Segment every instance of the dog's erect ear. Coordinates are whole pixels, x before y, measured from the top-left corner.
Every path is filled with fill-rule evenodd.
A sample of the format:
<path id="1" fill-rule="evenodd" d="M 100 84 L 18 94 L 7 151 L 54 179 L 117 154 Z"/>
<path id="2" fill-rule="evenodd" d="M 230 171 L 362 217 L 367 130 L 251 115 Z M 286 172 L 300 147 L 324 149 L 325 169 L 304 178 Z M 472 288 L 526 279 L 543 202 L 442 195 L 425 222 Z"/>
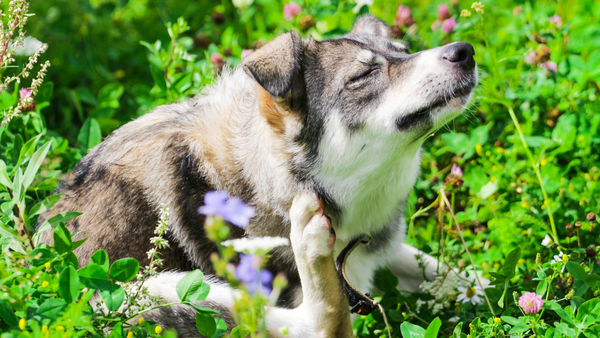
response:
<path id="1" fill-rule="evenodd" d="M 390 31 L 387 25 L 381 20 L 369 15 L 365 15 L 356 20 L 352 29 L 351 34 L 366 34 L 379 36 L 386 37 L 390 37 Z"/>
<path id="2" fill-rule="evenodd" d="M 283 97 L 291 88 L 294 80 L 300 69 L 299 60 L 302 49 L 303 42 L 301 37 L 295 32 L 292 32 L 280 35 L 270 42 L 247 57 L 243 63 L 244 70 L 260 84 L 271 95 L 277 97 Z"/>

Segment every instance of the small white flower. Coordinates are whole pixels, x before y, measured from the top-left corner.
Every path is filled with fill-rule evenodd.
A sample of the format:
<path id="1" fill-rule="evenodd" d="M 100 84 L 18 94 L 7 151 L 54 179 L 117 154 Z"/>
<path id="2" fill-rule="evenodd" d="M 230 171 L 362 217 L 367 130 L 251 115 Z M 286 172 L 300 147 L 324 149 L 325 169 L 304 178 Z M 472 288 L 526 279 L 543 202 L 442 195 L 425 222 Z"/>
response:
<path id="1" fill-rule="evenodd" d="M 473 287 L 460 287 L 456 288 L 462 293 L 458 296 L 457 301 L 465 303 L 469 302 L 474 305 L 479 305 L 483 304 L 483 300 L 479 297 L 484 295 L 482 290 L 478 285 Z"/>
<path id="2" fill-rule="evenodd" d="M 449 317 L 448 322 L 452 323 L 456 323 L 460 321 L 461 319 L 460 317 L 456 316 L 451 318 L 450 319 Z"/>
<path id="3" fill-rule="evenodd" d="M 253 2 L 253 0 L 234 0 L 232 1 L 234 5 L 234 6 L 240 9 L 245 9 L 250 6 Z"/>
<path id="4" fill-rule="evenodd" d="M 255 238 L 244 238 L 229 240 L 220 243 L 224 246 L 233 246 L 234 250 L 238 252 L 244 252 L 253 254 L 260 250 L 269 251 L 276 247 L 289 245 L 289 239 L 281 237 L 259 237 Z"/>
<path id="5" fill-rule="evenodd" d="M 563 264 L 569 258 L 565 259 L 565 255 L 566 256 L 561 250 L 558 255 L 554 255 L 551 264 L 557 264 L 555 263 Z M 565 263 L 564 265 L 562 265 L 561 273 L 565 273 L 564 272 L 566 265 Z"/>
<path id="6" fill-rule="evenodd" d="M 547 234 L 546 235 L 541 244 L 546 247 L 548 247 L 552 245 L 553 243 L 553 241 L 551 237 Z"/>

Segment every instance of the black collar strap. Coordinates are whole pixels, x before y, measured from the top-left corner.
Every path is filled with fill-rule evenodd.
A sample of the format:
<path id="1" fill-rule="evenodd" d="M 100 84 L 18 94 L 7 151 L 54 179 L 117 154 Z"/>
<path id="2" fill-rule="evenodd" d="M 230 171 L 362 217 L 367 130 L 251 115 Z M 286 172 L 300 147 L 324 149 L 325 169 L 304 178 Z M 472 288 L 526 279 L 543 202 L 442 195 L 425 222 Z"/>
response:
<path id="1" fill-rule="evenodd" d="M 337 271 L 351 308 L 351 313 L 357 313 L 361 315 L 367 315 L 377 308 L 378 302 L 371 297 L 369 293 L 364 294 L 353 286 L 348 279 L 345 272 L 345 266 L 347 258 L 354 249 L 360 244 L 365 245 L 369 245 L 373 238 L 368 234 L 364 234 L 353 240 L 344 248 L 337 258 L 335 263 Z"/>

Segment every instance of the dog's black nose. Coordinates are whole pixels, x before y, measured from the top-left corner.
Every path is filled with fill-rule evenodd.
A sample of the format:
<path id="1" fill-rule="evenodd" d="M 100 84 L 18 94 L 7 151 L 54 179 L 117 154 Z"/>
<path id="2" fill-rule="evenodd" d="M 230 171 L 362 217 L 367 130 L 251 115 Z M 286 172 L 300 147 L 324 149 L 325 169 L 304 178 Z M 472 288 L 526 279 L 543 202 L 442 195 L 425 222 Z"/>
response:
<path id="1" fill-rule="evenodd" d="M 466 70 L 472 70 L 475 66 L 475 62 L 473 56 L 475 53 L 473 46 L 469 43 L 465 42 L 459 42 L 448 45 L 442 56 L 442 59 L 445 60 Z"/>

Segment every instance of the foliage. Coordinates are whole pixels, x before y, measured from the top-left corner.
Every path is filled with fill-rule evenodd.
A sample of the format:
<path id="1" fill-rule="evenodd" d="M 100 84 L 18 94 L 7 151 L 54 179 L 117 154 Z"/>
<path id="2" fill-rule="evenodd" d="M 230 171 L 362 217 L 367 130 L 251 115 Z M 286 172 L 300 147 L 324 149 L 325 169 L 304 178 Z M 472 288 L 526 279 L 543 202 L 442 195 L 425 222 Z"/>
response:
<path id="1" fill-rule="evenodd" d="M 45 82 L 28 87 L 35 91 L 27 100 L 20 99 L 18 78 L 31 71 L 29 57 L 13 54 L 14 62 L 26 65 L 22 70 L 2 67 L 2 82 L 14 80 L 0 91 L 0 108 L 13 120 L 0 126 L 0 247 L 0 329 L 4 336 L 34 337 L 100 335 L 148 337 L 160 334 L 151 321 L 127 322 L 136 312 L 116 310 L 137 303 L 143 312 L 157 305 L 143 294 L 143 281 L 153 275 L 154 265 L 142 268 L 131 258 L 113 262 L 100 250 L 92 263 L 82 268 L 72 251 L 83 242 L 73 240 L 63 223 L 79 214 L 67 213 L 50 218 L 40 229 L 54 229 L 55 246 L 37 243 L 36 219 L 59 199 L 51 193 L 84 154 L 120 125 L 160 105 L 196 96 L 224 67 L 239 65 L 243 51 L 255 49 L 281 32 L 293 29 L 319 40 L 348 32 L 356 15 L 369 11 L 390 24 L 393 37 L 403 37 L 413 52 L 455 41 L 467 41 L 474 44 L 481 82 L 473 107 L 424 143 L 422 175 L 410 199 L 407 212 L 408 242 L 470 276 L 477 272 L 492 280 L 484 295 L 473 286 L 460 291 L 458 281 L 441 272 L 436 280 L 424 283 L 419 293 L 397 291 L 397 279 L 387 270 L 379 272 L 374 280 L 394 337 L 490 337 L 495 336 L 600 337 L 598 237 L 600 233 L 596 214 L 600 211 L 600 105 L 599 101 L 600 53 L 597 49 L 600 30 L 594 18 L 600 17 L 600 3 L 590 0 L 574 2 L 482 2 L 377 1 L 359 7 L 352 1 L 298 1 L 300 12 L 284 10 L 284 4 L 273 0 L 226 1 L 136 0 L 34 1 L 30 8 L 39 15 L 29 18 L 27 33 L 49 45 L 47 52 L 33 56 L 52 60 Z M 234 310 L 239 325 L 231 336 L 256 335 L 263 329 L 264 305 L 272 304 L 272 297 L 244 291 Z M 183 303 L 204 298 L 207 285 L 196 270 L 177 287 Z M 358 337 L 387 336 L 381 312 L 357 319 L 353 326 Z M 227 264 L 235 254 L 233 247 L 221 245 L 213 262 L 217 271 L 235 285 L 244 288 Z M 208 336 L 218 336 L 224 324 L 207 309 L 198 309 L 197 327 Z M 210 218 L 205 227 L 216 243 L 221 243 L 228 235 L 219 217 Z M 545 301 L 540 311 L 529 313 L 517 302 L 531 292 Z M 286 283 L 277 275 L 273 281 L 273 294 Z M 153 262 L 160 265 L 160 248 L 154 252 Z M 259 265 L 265 263 L 265 251 L 258 251 Z M 11 35 L 3 35 L 0 45 L 6 44 Z"/>

